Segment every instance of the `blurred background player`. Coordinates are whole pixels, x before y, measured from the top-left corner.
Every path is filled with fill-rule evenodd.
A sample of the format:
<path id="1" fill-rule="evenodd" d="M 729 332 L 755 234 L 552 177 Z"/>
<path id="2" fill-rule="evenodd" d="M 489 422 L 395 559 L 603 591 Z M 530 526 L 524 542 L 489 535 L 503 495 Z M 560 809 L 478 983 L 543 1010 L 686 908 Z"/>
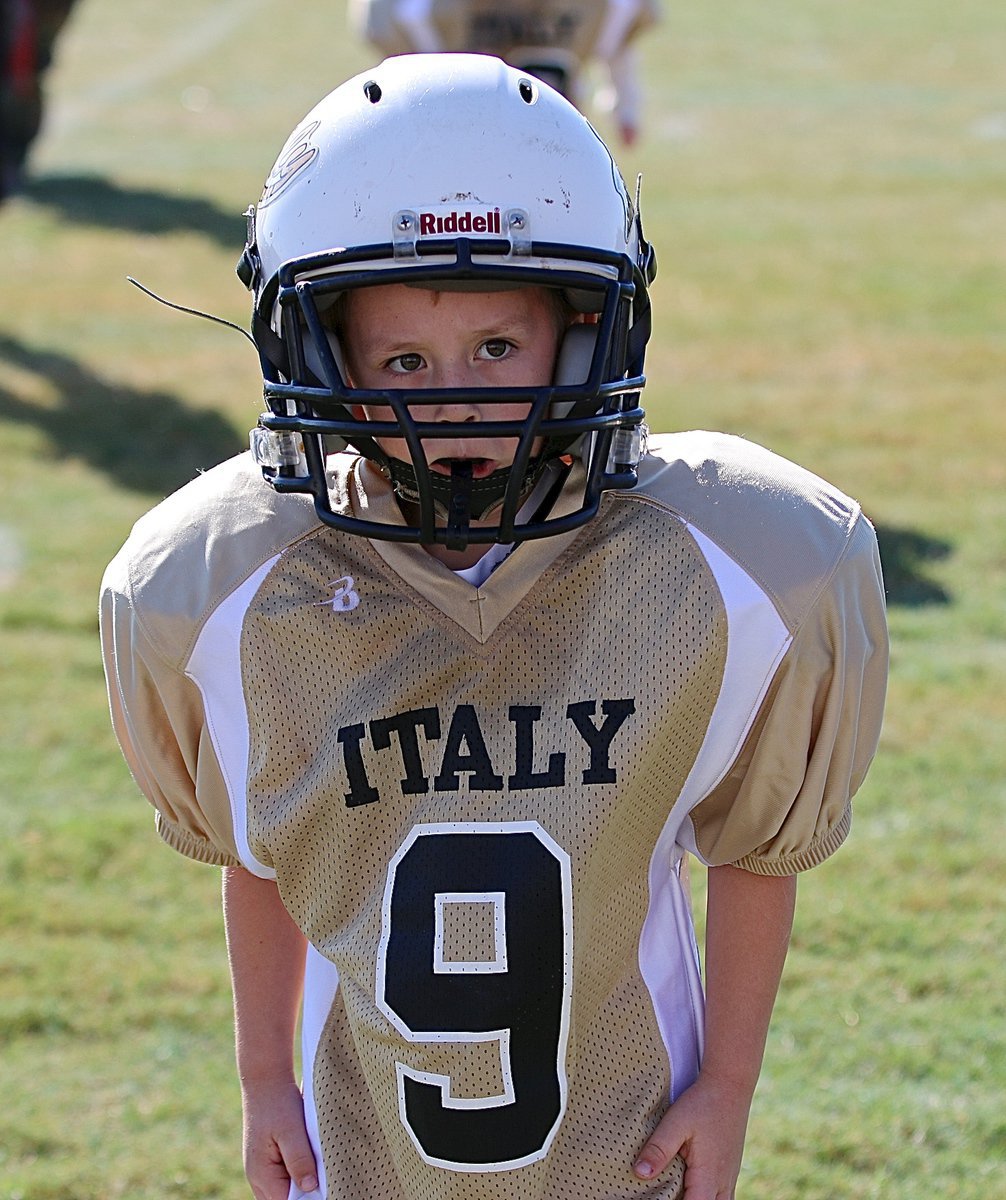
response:
<path id="1" fill-rule="evenodd" d="M 18 189 L 21 183 L 29 150 L 41 128 L 44 108 L 43 78 L 51 63 L 56 39 L 72 10 L 75 0 L 0 0 L 0 201 Z"/>
<path id="2" fill-rule="evenodd" d="M 417 52 L 464 51 L 497 55 L 514 66 L 537 76 L 583 109 L 588 98 L 585 74 L 595 63 L 608 77 L 593 99 L 598 107 L 613 113 L 623 144 L 633 145 L 640 131 L 642 95 L 637 36 L 660 20 L 659 0 L 545 0 L 539 3 L 501 5 L 493 0 L 349 0 L 349 21 L 355 33 L 387 55 Z"/>

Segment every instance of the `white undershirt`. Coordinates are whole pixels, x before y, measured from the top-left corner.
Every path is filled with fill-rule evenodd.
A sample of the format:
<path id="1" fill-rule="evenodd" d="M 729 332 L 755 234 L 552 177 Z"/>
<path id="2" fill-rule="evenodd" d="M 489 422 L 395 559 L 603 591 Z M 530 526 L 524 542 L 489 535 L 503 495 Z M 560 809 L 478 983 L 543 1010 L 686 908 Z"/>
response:
<path id="1" fill-rule="evenodd" d="M 482 586 L 492 573 L 509 555 L 515 549 L 516 543 L 505 544 L 493 543 L 479 560 L 471 566 L 454 572 L 460 578 L 477 588 Z M 519 510 L 516 520 L 518 524 L 529 517 L 541 503 L 548 489 L 552 487 L 556 469 L 562 469 L 559 464 L 549 463 L 532 492 Z"/>
<path id="2" fill-rule="evenodd" d="M 468 582 L 477 588 L 482 586 L 498 565 L 504 561 L 514 548 L 514 544 L 505 544 L 493 543 L 480 559 L 470 567 L 454 571 L 458 577 Z"/>

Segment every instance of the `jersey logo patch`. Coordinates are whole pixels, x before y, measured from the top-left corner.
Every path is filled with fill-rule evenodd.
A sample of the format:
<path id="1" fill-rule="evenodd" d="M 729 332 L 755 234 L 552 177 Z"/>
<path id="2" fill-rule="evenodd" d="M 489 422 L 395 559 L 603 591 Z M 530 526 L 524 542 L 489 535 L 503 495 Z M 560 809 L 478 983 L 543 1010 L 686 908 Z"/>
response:
<path id="1" fill-rule="evenodd" d="M 317 606 L 330 606 L 334 612 L 348 612 L 354 610 L 360 603 L 359 593 L 355 589 L 355 582 L 353 577 L 348 575 L 329 582 L 328 586 L 335 589 L 331 597 L 323 601 L 317 602 Z"/>

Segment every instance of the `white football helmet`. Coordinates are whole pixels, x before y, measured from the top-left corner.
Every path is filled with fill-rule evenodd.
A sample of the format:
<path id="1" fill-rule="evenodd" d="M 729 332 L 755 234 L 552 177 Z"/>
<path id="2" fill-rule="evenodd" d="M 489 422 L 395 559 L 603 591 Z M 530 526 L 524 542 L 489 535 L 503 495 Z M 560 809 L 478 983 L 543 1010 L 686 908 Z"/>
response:
<path id="1" fill-rule="evenodd" d="M 267 408 L 251 438 L 267 480 L 280 490 L 309 492 L 324 523 L 369 537 L 462 547 L 471 542 L 511 542 L 574 529 L 596 513 L 602 490 L 634 486 L 642 436 L 642 363 L 651 324 L 647 288 L 655 272 L 654 254 L 643 236 L 637 209 L 609 153 L 587 120 L 564 98 L 531 75 L 482 54 L 417 54 L 392 58 L 336 88 L 309 113 L 285 144 L 249 219 L 248 243 L 237 270 L 254 295 L 252 332 L 261 354 Z M 531 406 L 523 422 L 485 422 L 485 435 L 519 439 L 513 467 L 474 482 L 462 463 L 435 474 L 426 458 L 424 438 L 471 437 L 471 425 L 422 421 L 423 406 L 458 402 L 460 392 L 412 389 L 370 391 L 348 387 L 337 338 L 325 316 L 345 290 L 395 282 L 468 291 L 534 286 L 558 289 L 579 318 L 569 328 L 558 356 L 555 378 L 535 388 L 480 389 L 473 402 Z M 419 515 L 415 525 L 385 525 L 333 511 L 326 481 L 325 453 L 348 445 L 379 464 Z M 587 464 L 582 505 L 558 518 L 548 515 L 573 453 Z M 547 469 L 557 480 L 531 514 L 520 504 Z M 389 459 L 375 438 L 405 439 L 412 462 Z M 392 407 L 396 421 L 379 423 L 353 416 L 363 405 Z"/>

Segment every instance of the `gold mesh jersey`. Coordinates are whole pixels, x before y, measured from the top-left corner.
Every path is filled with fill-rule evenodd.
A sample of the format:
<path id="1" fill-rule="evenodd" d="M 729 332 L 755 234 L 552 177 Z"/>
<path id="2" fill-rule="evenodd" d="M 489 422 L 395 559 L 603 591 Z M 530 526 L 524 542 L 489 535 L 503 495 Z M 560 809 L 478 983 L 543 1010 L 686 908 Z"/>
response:
<path id="1" fill-rule="evenodd" d="M 588 1200 L 678 1195 L 674 1174 L 646 1183 L 631 1176 L 632 1159 L 671 1101 L 696 1078 L 702 1047 L 702 992 L 690 914 L 678 874 L 683 854 L 776 876 L 812 868 L 839 847 L 850 826 L 850 802 L 877 747 L 886 676 L 886 621 L 875 535 L 856 504 L 811 474 L 740 438 L 696 432 L 653 438 L 635 490 L 605 495 L 598 516 L 577 532 L 522 544 L 476 589 L 417 547 L 347 536 L 319 524 L 307 499 L 273 494 L 246 455 L 210 470 L 143 517 L 105 575 L 101 630 L 114 726 L 135 779 L 154 805 L 162 838 L 204 863 L 237 864 L 277 882 L 283 901 L 309 941 L 303 1024 L 305 1107 L 327 1197 L 381 1200 Z M 331 459 L 333 503 L 396 520 L 388 487 L 364 461 L 344 453 Z"/>

